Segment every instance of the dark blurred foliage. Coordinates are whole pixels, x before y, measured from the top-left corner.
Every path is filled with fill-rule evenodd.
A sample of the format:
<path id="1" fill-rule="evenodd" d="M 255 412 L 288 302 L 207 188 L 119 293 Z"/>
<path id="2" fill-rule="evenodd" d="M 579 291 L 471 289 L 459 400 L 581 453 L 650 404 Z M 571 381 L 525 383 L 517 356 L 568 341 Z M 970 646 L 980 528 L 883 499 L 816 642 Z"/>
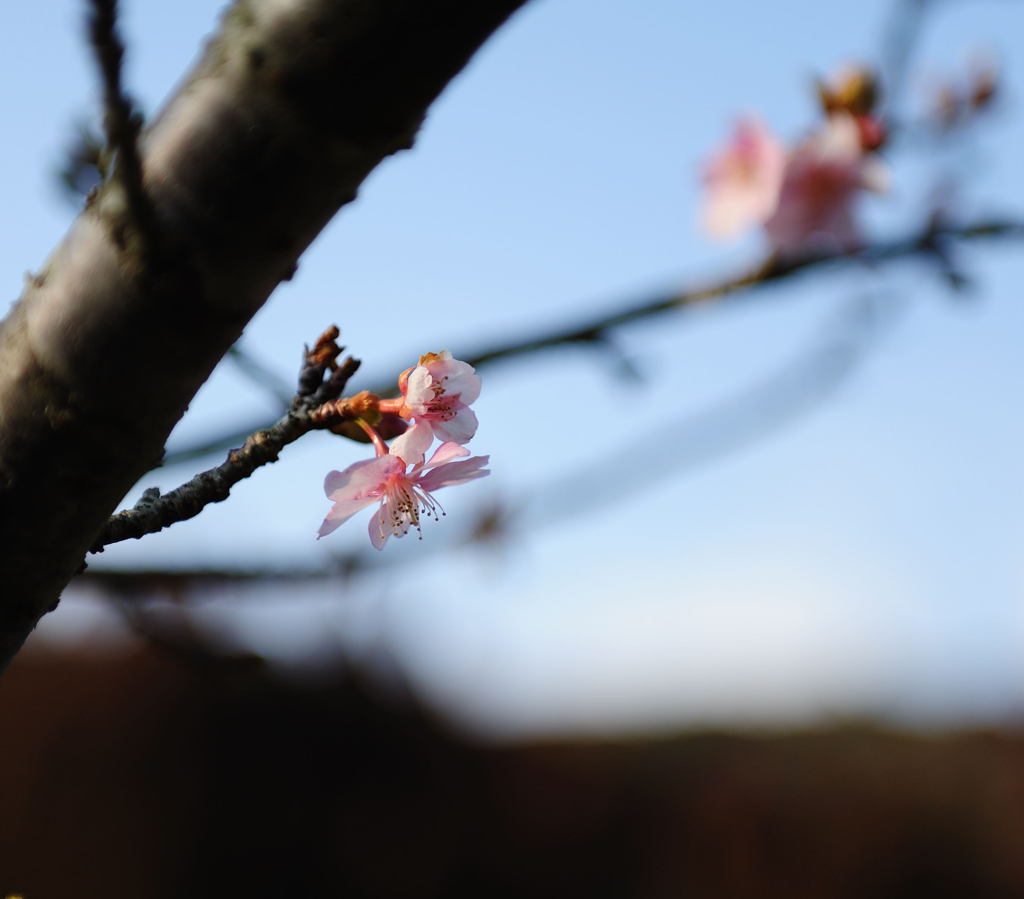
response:
<path id="1" fill-rule="evenodd" d="M 484 747 L 458 737 L 411 698 L 385 700 L 351 673 L 328 685 L 302 687 L 277 681 L 256 659 L 209 659 L 189 664 L 152 649 L 114 655 L 22 655 L 0 685 L 0 714 L 5 722 L 0 772 L 0 892 L 20 892 L 26 899 L 208 897 L 515 897 L 675 899 L 679 897 L 1024 897 L 1024 737 L 981 733 L 925 738 L 858 727 L 772 736 L 699 734 L 670 739 Z"/>

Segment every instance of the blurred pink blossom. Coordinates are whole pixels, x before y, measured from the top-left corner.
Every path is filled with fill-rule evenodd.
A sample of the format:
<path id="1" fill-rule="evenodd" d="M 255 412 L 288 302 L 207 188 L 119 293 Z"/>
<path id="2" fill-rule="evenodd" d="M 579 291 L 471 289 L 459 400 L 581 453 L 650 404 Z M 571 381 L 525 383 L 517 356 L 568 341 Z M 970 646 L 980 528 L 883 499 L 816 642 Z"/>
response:
<path id="1" fill-rule="evenodd" d="M 730 143 L 719 151 L 706 165 L 703 178 L 706 189 L 703 222 L 705 230 L 715 238 L 730 238 L 749 226 L 763 223 L 776 209 L 782 182 L 785 163 L 785 148 L 758 118 L 748 117 L 738 120 Z"/>
<path id="2" fill-rule="evenodd" d="M 472 366 L 465 362 L 452 358 L 450 351 L 422 355 L 418 365 L 400 376 L 399 385 L 403 399 L 400 414 L 405 418 L 428 424 L 439 439 L 464 444 L 473 438 L 478 426 L 478 420 L 469 405 L 479 397 L 481 383 Z"/>
<path id="3" fill-rule="evenodd" d="M 332 532 L 362 509 L 376 502 L 381 505 L 369 522 L 369 536 L 374 548 L 382 549 L 390 536 L 403 537 L 411 526 L 419 530 L 423 511 L 436 520 L 444 511 L 431 494 L 438 489 L 468 482 L 487 475 L 488 455 L 464 459 L 470 452 L 455 442 L 444 442 L 426 462 L 425 453 L 433 441 L 432 428 L 426 424 L 416 424 L 394 440 L 388 452 L 373 459 L 357 462 L 343 471 L 331 471 L 325 478 L 325 493 L 334 504 L 318 531 L 318 539 Z"/>
<path id="4" fill-rule="evenodd" d="M 887 172 L 881 161 L 865 149 L 864 129 L 852 115 L 841 113 L 830 115 L 821 129 L 795 148 L 788 156 L 776 208 L 765 223 L 765 230 L 773 250 L 783 257 L 795 257 L 818 251 L 829 252 L 853 250 L 862 244 L 854 215 L 856 200 L 861 190 L 885 191 L 887 184 Z"/>

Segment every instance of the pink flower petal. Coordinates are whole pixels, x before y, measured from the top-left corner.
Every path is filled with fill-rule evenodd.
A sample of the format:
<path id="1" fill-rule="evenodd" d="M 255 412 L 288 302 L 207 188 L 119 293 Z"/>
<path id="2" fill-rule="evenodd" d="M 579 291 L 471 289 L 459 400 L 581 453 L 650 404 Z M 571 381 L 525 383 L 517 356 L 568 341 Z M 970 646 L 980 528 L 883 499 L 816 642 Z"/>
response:
<path id="1" fill-rule="evenodd" d="M 330 533 L 357 513 L 378 500 L 378 496 L 369 496 L 363 499 L 347 500 L 335 503 L 325 518 L 318 533 L 318 538 Z"/>
<path id="2" fill-rule="evenodd" d="M 322 523 L 317 533 L 317 538 L 318 540 L 334 531 L 342 524 L 343 524 L 345 519 L 339 520 L 331 520 L 328 516 Z"/>
<path id="3" fill-rule="evenodd" d="M 404 473 L 404 467 L 398 458 L 386 456 L 379 458 L 358 462 L 341 472 L 335 471 L 329 472 L 325 479 L 325 491 L 334 504 L 324 520 L 318 532 L 317 540 L 332 532 L 362 509 L 379 500 L 388 477 L 398 472 Z"/>
<path id="4" fill-rule="evenodd" d="M 860 187 L 865 190 L 880 194 L 888 192 L 890 185 L 890 179 L 888 167 L 878 158 L 867 158 L 861 167 L 860 176 Z"/>
<path id="5" fill-rule="evenodd" d="M 368 528 L 371 543 L 378 551 L 382 550 L 391 534 L 390 527 L 385 526 L 385 508 L 383 504 L 371 518 Z"/>
<path id="6" fill-rule="evenodd" d="M 480 379 L 470 364 L 452 358 L 450 352 L 446 351 L 439 354 L 429 354 L 421 358 L 421 364 L 399 381 L 404 399 L 404 414 L 419 421 L 448 422 L 455 418 L 464 416 L 468 405 L 476 400 L 480 393 Z M 459 434 L 459 442 L 467 442 L 476 431 L 476 416 L 469 415 L 457 425 L 451 425 L 450 435 Z M 441 434 L 443 439 L 457 439 L 446 434 Z"/>
<path id="7" fill-rule="evenodd" d="M 447 442 L 440 445 L 423 467 L 425 470 L 431 468 L 451 462 L 452 460 L 468 456 L 470 451 L 463 446 L 456 442 Z"/>
<path id="8" fill-rule="evenodd" d="M 475 369 L 467 363 L 460 360 L 451 359 L 436 363 L 428 367 L 435 383 L 443 382 L 444 394 L 452 396 L 458 396 L 462 403 L 469 405 L 479 397 L 481 384 L 479 376 L 475 374 Z"/>
<path id="9" fill-rule="evenodd" d="M 324 486 L 326 495 L 333 501 L 341 501 L 358 497 L 364 495 L 366 491 L 383 482 L 389 474 L 402 467 L 396 460 L 385 457 L 359 461 L 342 471 L 330 471 L 325 479 Z"/>
<path id="10" fill-rule="evenodd" d="M 778 201 L 785 162 L 785 148 L 757 118 L 746 118 L 739 121 L 729 144 L 720 150 L 706 165 L 704 179 L 706 191 L 703 218 L 705 232 L 716 238 L 730 238 L 750 226 L 764 221 L 774 210 Z"/>
<path id="11" fill-rule="evenodd" d="M 879 160 L 864 149 L 861 131 L 855 119 L 847 114 L 832 114 L 822 128 L 794 149 L 787 160 L 784 179 L 777 209 L 765 224 L 766 234 L 775 252 L 782 256 L 797 257 L 820 251 L 835 252 L 855 249 L 862 244 L 854 213 L 857 200 L 862 190 L 882 186 L 886 172 Z"/>
<path id="12" fill-rule="evenodd" d="M 454 416 L 448 420 L 430 419 L 435 435 L 441 440 L 462 443 L 469 442 L 475 434 L 478 426 L 478 419 L 474 412 L 467 407 L 459 407 Z"/>
<path id="13" fill-rule="evenodd" d="M 433 379 L 428 369 L 423 366 L 418 366 L 408 376 L 405 393 L 405 403 L 411 407 L 419 407 L 423 406 L 433 399 L 434 395 L 431 389 Z"/>
<path id="14" fill-rule="evenodd" d="M 426 451 L 433 441 L 433 432 L 430 424 L 417 422 L 404 433 L 395 439 L 392 443 L 389 451 L 391 457 L 400 457 L 406 464 L 413 465 L 422 462 Z"/>
<path id="15" fill-rule="evenodd" d="M 448 486 L 452 486 L 468 482 L 488 475 L 491 472 L 483 467 L 489 463 L 489 456 L 479 456 L 463 460 L 449 463 L 434 468 L 418 479 L 417 486 L 421 489 L 429 493 Z"/>

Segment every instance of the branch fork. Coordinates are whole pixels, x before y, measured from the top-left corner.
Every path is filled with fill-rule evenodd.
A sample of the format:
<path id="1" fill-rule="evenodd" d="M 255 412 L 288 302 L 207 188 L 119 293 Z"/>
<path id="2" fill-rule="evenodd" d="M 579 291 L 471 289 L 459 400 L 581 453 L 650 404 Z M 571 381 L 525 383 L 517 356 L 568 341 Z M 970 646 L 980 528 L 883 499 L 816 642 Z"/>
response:
<path id="1" fill-rule="evenodd" d="M 273 425 L 250 435 L 241 447 L 229 451 L 226 460 L 218 466 L 198 474 L 184 484 L 163 495 L 158 488 L 147 488 L 133 508 L 112 515 L 88 551 L 99 554 L 108 545 L 132 538 L 137 539 L 199 514 L 207 504 L 226 500 L 233 486 L 260 467 L 276 461 L 284 447 L 313 430 L 327 430 L 347 436 L 346 426 L 359 428 L 358 421 L 364 417 L 381 417 L 377 409 L 379 398 L 364 390 L 349 399 L 340 396 L 361 363 L 350 356 L 338 363 L 343 348 L 337 344 L 339 329 L 332 325 L 317 340 L 312 349 L 306 348 L 296 394 L 286 414 Z"/>

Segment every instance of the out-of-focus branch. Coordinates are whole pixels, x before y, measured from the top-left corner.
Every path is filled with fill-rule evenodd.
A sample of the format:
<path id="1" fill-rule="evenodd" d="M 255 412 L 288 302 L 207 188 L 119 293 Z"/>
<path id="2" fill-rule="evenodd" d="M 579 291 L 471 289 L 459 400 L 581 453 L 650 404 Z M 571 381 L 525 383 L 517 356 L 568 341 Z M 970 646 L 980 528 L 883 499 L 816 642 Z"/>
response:
<path id="1" fill-rule="evenodd" d="M 272 370 L 237 342 L 228 352 L 225 358 L 236 366 L 240 372 L 256 385 L 260 387 L 275 401 L 285 408 L 290 402 L 289 390 L 283 380 Z"/>
<path id="2" fill-rule="evenodd" d="M 881 50 L 880 73 L 884 91 L 881 98 L 882 113 L 890 138 L 897 133 L 902 140 L 925 137 L 935 139 L 935 122 L 915 122 L 903 120 L 901 106 L 907 85 L 907 74 L 911 69 L 921 37 L 929 20 L 941 6 L 956 5 L 948 0 L 894 0 L 888 21 L 880 39 Z M 977 73 L 983 77 L 976 81 L 964 104 L 957 103 L 945 111 L 951 118 L 944 123 L 947 131 L 963 112 L 974 113 L 990 104 L 995 92 L 996 81 L 991 70 Z"/>
<path id="3" fill-rule="evenodd" d="M 617 499 L 631 496 L 657 482 L 701 467 L 755 443 L 821 405 L 843 385 L 907 305 L 900 295 L 880 297 L 866 295 L 851 300 L 824 324 L 820 337 L 804 350 L 758 380 L 715 402 L 710 408 L 659 424 L 656 444 L 646 446 L 640 457 L 635 445 L 628 444 L 616 452 L 590 462 L 545 485 L 529 508 L 529 526 L 551 523 L 570 517 L 589 516 Z M 616 489 L 609 496 L 592 488 L 611 471 L 616 472 Z"/>
<path id="4" fill-rule="evenodd" d="M 571 344 L 592 344 L 603 350 L 610 331 L 626 324 L 774 285 L 793 277 L 855 264 L 878 264 L 918 256 L 930 257 L 939 264 L 940 273 L 946 270 L 948 259 L 946 248 L 950 243 L 988 239 L 1024 239 L 1024 222 L 1007 219 L 986 219 L 959 226 L 931 223 L 923 229 L 901 238 L 875 243 L 861 249 L 788 261 L 774 259 L 732 278 L 652 298 L 592 317 L 588 320 L 526 338 L 498 342 L 461 357 L 477 368 L 498 361 Z M 247 435 L 268 424 L 261 419 L 250 427 L 206 440 L 169 453 L 163 463 L 175 464 L 204 456 L 236 444 Z"/>
<path id="5" fill-rule="evenodd" d="M 885 91 L 882 101 L 888 117 L 892 116 L 902 93 L 907 72 L 927 14 L 935 4 L 935 0 L 896 0 L 892 8 L 890 20 L 881 40 L 881 73 Z"/>
<path id="6" fill-rule="evenodd" d="M 568 343 L 600 342 L 607 331 L 632 322 L 750 290 L 768 286 L 797 275 L 859 262 L 878 263 L 916 256 L 935 256 L 951 241 L 1004 237 L 1024 238 L 1024 222 L 988 220 L 966 226 L 950 227 L 932 224 L 919 233 L 903 238 L 874 244 L 848 252 L 820 255 L 789 261 L 774 259 L 738 277 L 625 307 L 564 330 L 558 329 L 525 340 L 499 343 L 472 355 L 466 360 L 476 366 Z"/>
<path id="7" fill-rule="evenodd" d="M 339 332 L 335 326 L 325 332 L 307 354 L 299 379 L 299 389 L 287 413 L 275 424 L 248 437 L 242 447 L 231 451 L 226 461 L 216 467 L 198 474 L 184 484 L 166 494 L 161 494 L 158 488 L 147 489 L 134 507 L 112 516 L 90 549 L 92 553 L 102 552 L 105 546 L 128 539 L 137 539 L 198 515 L 208 504 L 225 500 L 235 484 L 248 477 L 260 466 L 276 461 L 283 448 L 312 430 L 334 427 L 346 419 L 344 404 L 335 402 L 361 363 L 349 356 L 339 367 L 335 361 L 341 350 L 335 342 Z"/>
<path id="8" fill-rule="evenodd" d="M 128 220 L 145 251 L 152 251 L 156 235 L 154 214 L 143 185 L 142 168 L 138 150 L 138 139 L 143 119 L 134 109 L 122 88 L 121 73 L 124 49 L 116 28 L 117 0 L 90 0 L 92 11 L 89 24 L 90 39 L 100 71 L 103 95 L 104 121 L 108 154 L 116 154 L 114 174 L 124 192 L 124 198 L 128 211 Z"/>

